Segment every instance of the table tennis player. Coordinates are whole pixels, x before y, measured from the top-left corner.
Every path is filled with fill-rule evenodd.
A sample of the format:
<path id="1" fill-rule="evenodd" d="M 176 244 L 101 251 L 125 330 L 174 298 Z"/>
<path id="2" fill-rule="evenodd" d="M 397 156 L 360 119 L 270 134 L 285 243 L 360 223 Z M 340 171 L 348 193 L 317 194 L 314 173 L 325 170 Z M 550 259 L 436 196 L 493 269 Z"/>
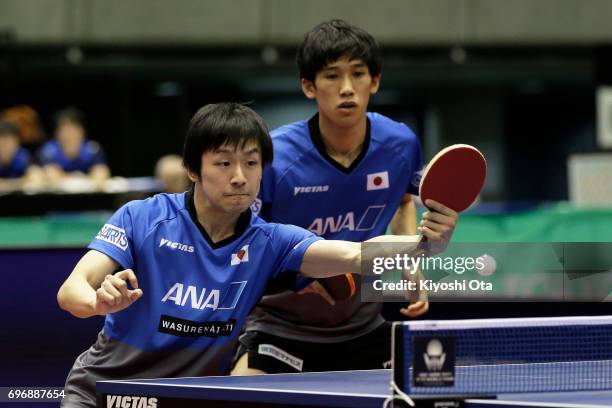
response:
<path id="1" fill-rule="evenodd" d="M 257 209 L 261 208 L 259 215 L 268 221 L 297 225 L 328 239 L 338 239 L 359 242 L 384 234 L 389 226 L 393 235 L 417 234 L 416 208 L 411 195 L 419 195 L 419 182 L 423 159 L 419 140 L 410 128 L 385 116 L 367 111 L 370 96 L 378 91 L 381 78 L 381 63 L 377 42 L 367 31 L 341 20 L 332 20 L 320 24 L 306 34 L 297 54 L 297 59 L 303 94 L 317 103 L 318 113 L 309 119 L 286 125 L 272 132 L 275 161 L 264 173 Z M 382 303 L 362 302 L 357 281 L 355 295 L 342 299 L 328 300 L 335 297 L 315 282 L 299 294 L 289 288 L 265 295 L 247 320 L 233 374 L 246 374 L 383 368 L 383 364 L 390 360 L 390 325 L 381 315 Z M 420 298 L 400 310 L 405 316 L 416 317 L 428 311 L 427 293 L 421 293 Z M 278 353 L 259 352 L 261 343 L 277 347 Z M 321 352 L 321 344 L 326 344 L 326 353 Z"/>
<path id="2" fill-rule="evenodd" d="M 190 192 L 179 194 L 159 194 L 147 200 L 131 202 L 117 211 L 102 228 L 58 292 L 58 302 L 62 308 L 81 318 L 105 314 L 105 324 L 94 345 L 77 358 L 66 380 L 64 407 L 95 407 L 95 381 L 109 379 L 198 376 L 226 373 L 232 348 L 247 315 L 263 293 L 269 279 L 298 270 L 306 277 L 323 278 L 350 272 L 358 273 L 360 268 L 360 244 L 346 241 L 327 241 L 302 228 L 279 224 L 269 224 L 251 213 L 250 207 L 259 190 L 263 166 L 271 162 L 273 153 L 270 136 L 262 119 L 249 108 L 231 102 L 204 106 L 192 118 L 186 137 L 183 159 L 193 186 Z M 451 236 L 457 219 L 457 213 L 437 203 L 432 203 L 438 216 L 422 234 L 430 240 L 444 240 Z M 408 252 L 414 248 L 420 236 L 395 236 L 395 240 L 405 241 Z M 383 236 L 378 241 L 387 241 L 389 237 Z"/>

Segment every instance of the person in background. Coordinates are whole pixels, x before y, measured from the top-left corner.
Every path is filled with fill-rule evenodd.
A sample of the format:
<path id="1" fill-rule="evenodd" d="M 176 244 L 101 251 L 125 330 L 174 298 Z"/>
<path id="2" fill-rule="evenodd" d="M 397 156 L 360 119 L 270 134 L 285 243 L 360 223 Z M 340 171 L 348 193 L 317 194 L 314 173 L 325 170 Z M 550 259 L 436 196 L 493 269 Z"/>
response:
<path id="1" fill-rule="evenodd" d="M 368 111 L 369 98 L 379 90 L 381 76 L 381 59 L 377 42 L 367 31 L 341 20 L 332 20 L 320 24 L 306 34 L 297 54 L 302 91 L 307 98 L 316 102 L 318 111 L 312 118 L 282 126 L 272 132 L 275 161 L 265 170 L 259 198 L 253 207 L 265 221 L 300 226 L 325 238 L 360 242 L 384 234 L 389 226 L 393 234 L 410 235 L 428 228 L 430 214 L 424 213 L 421 225 L 417 227 L 416 208 L 411 196 L 417 195 L 423 160 L 419 139 L 407 126 L 382 115 Z M 359 280 L 347 275 L 354 283 L 355 295 L 331 304 L 326 281 L 315 282 L 300 293 L 285 289 L 267 293 L 247 319 L 232 375 L 290 372 L 377 369 L 385 367 L 391 359 L 391 324 L 382 317 L 382 303 L 361 302 Z M 412 319 L 424 314 L 429 308 L 427 292 L 423 291 L 399 312 Z M 264 346 L 275 347 L 276 353 L 267 353 Z"/>
<path id="2" fill-rule="evenodd" d="M 39 152 L 38 157 L 40 163 L 43 167 L 46 176 L 51 185 L 59 187 L 68 180 L 89 180 L 94 189 L 101 189 L 106 181 L 111 175 L 105 159 L 104 152 L 97 142 L 87 139 L 83 116 L 81 112 L 73 107 L 59 111 L 55 116 L 55 138 L 43 145 Z"/>
<path id="3" fill-rule="evenodd" d="M 191 184 L 186 170 L 183 164 L 182 158 L 178 155 L 167 155 L 160 158 L 157 162 L 155 168 L 155 177 L 159 180 L 163 192 L 168 193 L 180 193 L 188 190 Z"/>
<path id="4" fill-rule="evenodd" d="M 39 168 L 32 164 L 31 157 L 27 150 L 20 145 L 20 130 L 16 125 L 8 121 L 0 121 L 0 191 L 7 191 L 27 189 L 31 190 L 42 184 L 42 174 Z"/>
<path id="5" fill-rule="evenodd" d="M 9 121 L 16 125 L 20 131 L 20 145 L 33 155 L 35 155 L 45 139 L 45 133 L 40 121 L 40 117 L 36 110 L 30 106 L 26 105 L 18 105 L 6 109 L 0 112 L 0 120 Z"/>

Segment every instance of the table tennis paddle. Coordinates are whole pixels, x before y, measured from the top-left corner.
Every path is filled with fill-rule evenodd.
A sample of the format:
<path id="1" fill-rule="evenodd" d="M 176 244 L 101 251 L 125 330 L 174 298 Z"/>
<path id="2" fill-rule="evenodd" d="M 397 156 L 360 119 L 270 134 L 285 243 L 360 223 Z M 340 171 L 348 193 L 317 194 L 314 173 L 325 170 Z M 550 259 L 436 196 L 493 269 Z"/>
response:
<path id="1" fill-rule="evenodd" d="M 432 199 L 458 212 L 465 210 L 473 203 L 480 193 L 486 176 L 487 166 L 485 158 L 479 150 L 472 146 L 465 144 L 456 144 L 445 148 L 435 155 L 425 170 L 420 183 L 420 196 L 423 203 L 428 199 Z M 348 274 L 318 280 L 336 302 L 346 299 L 356 294 L 358 280 L 349 274 Z M 424 236 L 423 242 L 427 241 Z"/>
<path id="2" fill-rule="evenodd" d="M 474 202 L 480 193 L 486 177 L 487 165 L 485 158 L 479 150 L 472 146 L 465 144 L 456 144 L 445 148 L 435 155 L 426 168 L 420 182 L 420 198 L 424 205 L 427 199 L 432 199 L 458 212 L 464 211 Z"/>

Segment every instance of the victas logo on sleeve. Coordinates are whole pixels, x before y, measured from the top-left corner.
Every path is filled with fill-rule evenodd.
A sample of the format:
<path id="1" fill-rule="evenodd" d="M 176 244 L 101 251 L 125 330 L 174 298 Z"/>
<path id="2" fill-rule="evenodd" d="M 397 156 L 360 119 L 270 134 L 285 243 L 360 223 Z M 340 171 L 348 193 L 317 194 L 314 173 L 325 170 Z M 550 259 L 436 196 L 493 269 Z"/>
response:
<path id="1" fill-rule="evenodd" d="M 107 242 L 119 248 L 124 251 L 128 249 L 128 240 L 126 235 L 125 230 L 110 224 L 105 224 L 96 236 L 96 240 L 97 239 Z"/>
<path id="2" fill-rule="evenodd" d="M 234 266 L 249 261 L 249 257 L 248 252 L 249 246 L 248 244 L 244 246 L 236 253 L 231 254 L 231 265 Z"/>
<path id="3" fill-rule="evenodd" d="M 389 180 L 388 171 L 382 171 L 384 172 L 373 173 L 367 175 L 367 191 L 385 189 L 389 188 Z"/>

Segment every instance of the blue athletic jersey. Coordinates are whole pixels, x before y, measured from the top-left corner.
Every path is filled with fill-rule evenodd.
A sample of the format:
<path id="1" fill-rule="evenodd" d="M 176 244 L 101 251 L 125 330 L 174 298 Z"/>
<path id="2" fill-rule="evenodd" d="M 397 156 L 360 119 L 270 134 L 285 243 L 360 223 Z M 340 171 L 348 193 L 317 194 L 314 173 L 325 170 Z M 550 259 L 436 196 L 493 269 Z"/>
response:
<path id="1" fill-rule="evenodd" d="M 238 334 L 245 318 L 262 294 L 268 281 L 282 272 L 299 269 L 305 251 L 318 237 L 298 227 L 267 223 L 247 211 L 241 217 L 236 233 L 232 237 L 214 244 L 197 221 L 191 193 L 167 195 L 159 194 L 147 200 L 131 202 L 117 211 L 103 227 L 88 247 L 108 255 L 121 265 L 121 269 L 134 269 L 144 296 L 127 308 L 117 313 L 107 315 L 103 332 L 111 338 L 128 344 L 144 351 L 155 351 L 178 348 L 204 349 L 221 344 Z"/>
<path id="2" fill-rule="evenodd" d="M 327 155 L 318 131 L 317 116 L 308 121 L 302 121 L 284 126 L 272 132 L 275 159 L 272 166 L 268 166 L 265 170 L 260 193 L 261 217 L 270 221 L 298 225 L 328 239 L 340 239 L 352 241 L 362 241 L 385 233 L 386 229 L 399 205 L 405 193 L 417 194 L 423 162 L 419 140 L 407 126 L 376 113 L 367 113 L 368 128 L 362 152 L 349 168 L 344 168 Z"/>
<path id="3" fill-rule="evenodd" d="M 263 218 L 269 221 L 296 225 L 329 239 L 337 239 L 360 242 L 386 233 L 387 227 L 406 193 L 417 194 L 423 162 L 419 140 L 407 126 L 375 113 L 368 113 L 365 139 L 362 151 L 349 168 L 344 168 L 327 154 L 318 125 L 318 116 L 281 127 L 272 132 L 275 162 L 264 171 L 259 199 L 252 207 L 255 212 L 260 211 Z M 361 303 L 359 294 L 330 306 L 321 296 L 310 293 L 299 294 L 288 290 L 267 293 L 248 318 L 245 329 L 249 331 L 259 331 L 278 336 L 305 342 L 328 343 L 351 340 L 370 332 L 385 321 L 380 314 L 382 305 L 375 303 Z"/>
<path id="4" fill-rule="evenodd" d="M 38 159 L 41 165 L 55 164 L 61 167 L 64 171 L 69 172 L 78 171 L 88 173 L 94 165 L 101 164 L 106 164 L 105 157 L 101 147 L 97 142 L 89 140 L 85 140 L 81 146 L 78 156 L 72 159 L 68 158 L 62 150 L 60 145 L 57 140 L 51 140 L 44 144 L 41 148 L 38 154 Z"/>
<path id="5" fill-rule="evenodd" d="M 266 223 L 248 210 L 240 216 L 234 235 L 218 243 L 213 243 L 197 220 L 193 199 L 193 191 L 181 194 L 159 194 L 147 200 L 131 202 L 118 210 L 102 228 L 89 247 L 107 255 L 119 263 L 121 269 L 133 268 L 143 295 L 126 309 L 106 316 L 105 324 L 94 345 L 77 357 L 65 383 L 66 396 L 62 401 L 62 406 L 96 407 L 95 381 L 138 378 L 184 377 L 225 374 L 246 316 L 261 296 L 268 281 L 280 275 L 288 281 L 296 275 L 285 271 L 298 269 L 308 245 L 320 238 L 298 227 Z"/>
<path id="6" fill-rule="evenodd" d="M 11 162 L 6 166 L 0 163 L 0 178 L 18 178 L 24 176 L 30 163 L 30 156 L 26 149 L 20 147 L 15 154 Z"/>

